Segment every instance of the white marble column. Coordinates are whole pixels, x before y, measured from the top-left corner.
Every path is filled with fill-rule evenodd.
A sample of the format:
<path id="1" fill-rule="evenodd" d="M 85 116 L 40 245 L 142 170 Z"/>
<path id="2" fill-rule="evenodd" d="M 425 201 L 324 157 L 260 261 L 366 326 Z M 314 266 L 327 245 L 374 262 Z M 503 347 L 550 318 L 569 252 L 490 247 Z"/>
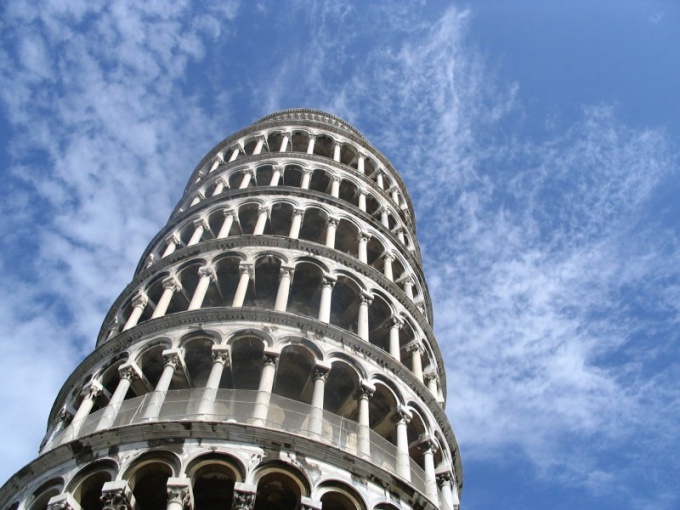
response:
<path id="1" fill-rule="evenodd" d="M 235 482 L 234 485 L 232 505 L 230 510 L 253 510 L 255 506 L 255 502 L 257 493 L 257 486 L 253 484 L 242 483 L 240 482 Z"/>
<path id="2" fill-rule="evenodd" d="M 200 241 L 205 230 L 209 229 L 207 222 L 202 218 L 193 221 L 194 231 L 190 239 L 187 244 L 187 246 L 192 246 L 196 244 Z"/>
<path id="3" fill-rule="evenodd" d="M 269 186 L 277 186 L 279 183 L 282 173 L 282 167 L 278 165 L 277 165 L 272 168 L 274 169 L 273 170 L 272 177 L 270 181 Z"/>
<path id="4" fill-rule="evenodd" d="M 337 198 L 339 197 L 339 193 L 341 180 L 338 176 L 332 178 L 331 185 L 331 196 Z"/>
<path id="5" fill-rule="evenodd" d="M 259 138 L 253 152 L 253 155 L 259 155 L 262 151 L 265 141 L 264 137 L 260 137 L 262 138 Z"/>
<path id="6" fill-rule="evenodd" d="M 217 181 L 217 182 L 216 186 L 211 196 L 216 196 L 220 194 L 224 189 L 226 186 L 228 189 L 228 183 L 222 178 Z"/>
<path id="7" fill-rule="evenodd" d="M 280 147 L 279 152 L 284 152 L 287 150 L 289 142 L 291 138 L 291 134 L 289 133 L 283 133 L 282 139 Z"/>
<path id="8" fill-rule="evenodd" d="M 187 310 L 190 311 L 200 309 L 208 289 L 211 282 L 216 280 L 216 276 L 213 268 L 209 266 L 204 266 L 198 269 L 199 280 Z"/>
<path id="9" fill-rule="evenodd" d="M 241 147 L 239 146 L 237 146 L 232 152 L 231 156 L 230 157 L 229 162 L 232 162 L 236 160 L 241 151 Z"/>
<path id="10" fill-rule="evenodd" d="M 392 264 L 394 260 L 394 256 L 388 253 L 385 253 L 383 261 L 384 259 L 383 272 L 385 277 L 390 281 L 394 281 L 393 268 Z"/>
<path id="11" fill-rule="evenodd" d="M 167 493 L 167 510 L 193 510 L 194 504 L 191 481 L 189 478 L 181 478 L 169 477 L 166 483 Z"/>
<path id="12" fill-rule="evenodd" d="M 329 217 L 327 221 L 326 237 L 325 242 L 325 246 L 332 249 L 335 247 L 336 233 L 337 228 L 339 221 L 337 218 Z"/>
<path id="13" fill-rule="evenodd" d="M 395 414 L 395 421 L 397 433 L 397 452 L 396 467 L 397 475 L 410 482 L 411 476 L 409 446 L 407 431 L 407 426 L 412 418 L 412 412 L 400 405 Z"/>
<path id="14" fill-rule="evenodd" d="M 360 261 L 364 263 L 368 263 L 367 258 L 367 246 L 368 242 L 371 238 L 371 235 L 365 232 L 360 232 L 358 239 L 358 257 Z"/>
<path id="15" fill-rule="evenodd" d="M 383 175 L 381 171 L 378 171 L 376 177 L 376 182 L 379 188 L 384 189 L 384 180 Z"/>
<path id="16" fill-rule="evenodd" d="M 404 282 L 404 290 L 407 296 L 412 300 L 414 299 L 414 295 L 413 290 L 414 284 L 413 280 L 409 277 Z"/>
<path id="17" fill-rule="evenodd" d="M 339 162 L 340 162 L 341 148 L 342 144 L 343 143 L 335 141 L 334 144 L 333 157 L 334 161 Z"/>
<path id="18" fill-rule="evenodd" d="M 265 206 L 260 206 L 258 209 L 258 218 L 254 230 L 253 235 L 263 235 L 267 222 L 269 212 L 269 208 Z"/>
<path id="19" fill-rule="evenodd" d="M 132 299 L 132 304 L 133 308 L 130 315 L 125 324 L 122 331 L 125 331 L 137 325 L 138 322 L 148 302 L 147 296 L 143 294 L 138 294 Z"/>
<path id="20" fill-rule="evenodd" d="M 101 500 L 103 505 L 102 510 L 133 510 L 136 506 L 136 500 L 126 480 L 113 481 L 105 482 L 101 491 Z"/>
<path id="21" fill-rule="evenodd" d="M 181 242 L 179 238 L 175 233 L 166 239 L 166 248 L 162 255 L 162 258 L 168 256 L 173 253 Z"/>
<path id="22" fill-rule="evenodd" d="M 439 499 L 436 478 L 434 462 L 434 454 L 437 448 L 436 442 L 430 439 L 422 443 L 424 461 L 425 479 L 425 491 L 428 498 L 435 503 L 439 503 Z"/>
<path id="23" fill-rule="evenodd" d="M 120 378 L 117 386 L 97 425 L 96 430 L 102 430 L 112 426 L 133 380 L 139 378 L 138 369 L 129 363 L 128 365 L 122 365 L 119 369 Z"/>
<path id="24" fill-rule="evenodd" d="M 302 170 L 302 174 L 301 189 L 309 189 L 311 178 L 312 171 L 310 169 L 304 168 Z"/>
<path id="25" fill-rule="evenodd" d="M 291 283 L 291 279 L 295 268 L 288 266 L 281 266 L 280 271 L 279 284 L 276 297 L 274 310 L 279 311 L 286 311 L 289 295 Z"/>
<path id="26" fill-rule="evenodd" d="M 299 237 L 302 220 L 305 209 L 297 208 L 293 210 L 292 222 L 290 231 L 289 236 L 292 239 L 298 239 Z"/>
<path id="27" fill-rule="evenodd" d="M 163 317 L 166 313 L 174 293 L 180 291 L 181 287 L 177 280 L 172 275 L 163 279 L 162 283 L 164 290 L 157 304 L 151 317 L 153 319 Z"/>
<path id="28" fill-rule="evenodd" d="M 436 480 L 440 490 L 445 503 L 449 509 L 453 510 L 457 510 L 457 502 L 458 498 L 454 498 L 453 494 L 455 489 L 452 488 L 453 477 L 451 471 L 444 471 L 436 474 Z"/>
<path id="29" fill-rule="evenodd" d="M 254 276 L 254 265 L 242 263 L 239 266 L 240 278 L 234 297 L 232 304 L 232 307 L 242 307 L 247 293 L 250 278 Z"/>
<path id="30" fill-rule="evenodd" d="M 387 211 L 383 206 L 380 211 L 380 213 L 381 223 L 384 227 L 389 228 L 389 220 Z"/>
<path id="31" fill-rule="evenodd" d="M 309 432 L 312 437 L 317 436 L 322 434 L 323 415 L 324 404 L 325 386 L 331 365 L 318 361 L 314 368 L 313 377 L 314 383 L 311 404 L 312 408 L 310 416 Z"/>
<path id="32" fill-rule="evenodd" d="M 222 212 L 224 216 L 224 220 L 220 229 L 217 236 L 217 239 L 220 239 L 228 237 L 232 226 L 235 219 L 235 212 L 231 209 L 225 208 Z"/>
<path id="33" fill-rule="evenodd" d="M 360 153 L 358 157 L 358 167 L 357 169 L 360 174 L 365 174 L 365 155 Z"/>
<path id="34" fill-rule="evenodd" d="M 358 430 L 359 430 L 358 453 L 363 456 L 370 457 L 370 429 L 369 406 L 369 400 L 373 395 L 375 391 L 375 387 L 366 381 L 362 381 L 360 385 L 358 397 L 359 417 L 359 425 Z"/>
<path id="35" fill-rule="evenodd" d="M 404 322 L 400 317 L 394 316 L 390 319 L 389 324 L 390 331 L 389 334 L 389 353 L 395 360 L 399 362 L 401 361 L 400 354 L 400 335 L 399 330 L 404 326 Z"/>
<path id="36" fill-rule="evenodd" d="M 414 342 L 407 346 L 407 350 L 411 355 L 411 359 L 412 371 L 415 377 L 421 382 L 423 382 L 422 360 L 421 355 L 424 350 L 422 345 L 418 342 Z"/>
<path id="37" fill-rule="evenodd" d="M 361 211 L 365 212 L 367 211 L 366 200 L 366 192 L 362 190 L 361 190 L 358 197 L 358 206 Z"/>
<path id="38" fill-rule="evenodd" d="M 392 200 L 396 203 L 395 204 L 399 205 L 399 196 L 398 192 L 396 188 L 394 188 L 391 193 Z"/>
<path id="39" fill-rule="evenodd" d="M 63 437 L 65 441 L 69 441 L 77 437 L 78 433 L 92 409 L 96 400 L 103 391 L 102 385 L 97 381 L 92 380 L 82 391 L 83 398 L 68 428 Z"/>
<path id="40" fill-rule="evenodd" d="M 180 355 L 179 351 L 173 349 L 169 349 L 162 352 L 164 367 L 163 371 L 144 411 L 143 420 L 150 421 L 156 420 L 159 416 L 168 390 L 176 369 L 181 363 Z"/>
<path id="41" fill-rule="evenodd" d="M 315 143 L 317 135 L 310 135 L 307 150 L 307 154 L 312 154 L 314 153 Z"/>
<path id="42" fill-rule="evenodd" d="M 248 187 L 250 183 L 250 182 L 254 176 L 254 170 L 249 168 L 247 169 L 242 170 L 243 176 L 243 178 L 239 187 L 239 189 L 244 189 Z"/>
<path id="43" fill-rule="evenodd" d="M 279 360 L 279 352 L 268 349 L 265 349 L 263 356 L 263 367 L 256 400 L 253 412 L 253 425 L 263 426 L 267 418 L 270 400 Z"/>
<path id="44" fill-rule="evenodd" d="M 361 339 L 367 342 L 369 341 L 369 307 L 372 302 L 372 296 L 362 292 L 358 298 L 359 302 L 357 333 Z"/>
<path id="45" fill-rule="evenodd" d="M 215 345 L 212 349 L 213 364 L 205 387 L 202 394 L 198 410 L 198 415 L 203 419 L 214 420 L 214 405 L 225 365 L 229 364 L 230 360 L 230 352 L 228 347 Z"/>
<path id="46" fill-rule="evenodd" d="M 44 506 L 45 510 L 82 510 L 82 507 L 72 495 L 70 492 L 66 492 L 64 493 L 58 494 L 49 498 L 45 507 Z"/>
<path id="47" fill-rule="evenodd" d="M 198 191 L 196 195 L 193 199 L 190 204 L 190 207 L 195 205 L 202 201 L 205 197 L 205 196 L 202 191 Z"/>
<path id="48" fill-rule="evenodd" d="M 433 372 L 426 372 L 423 376 L 425 382 L 429 390 L 433 396 L 437 399 L 439 398 L 438 383 L 438 379 L 437 375 Z"/>
<path id="49" fill-rule="evenodd" d="M 330 320 L 331 309 L 332 293 L 332 289 L 336 282 L 336 279 L 330 276 L 323 276 L 322 281 L 322 286 L 319 310 L 319 315 L 318 319 L 323 322 L 328 323 Z"/>

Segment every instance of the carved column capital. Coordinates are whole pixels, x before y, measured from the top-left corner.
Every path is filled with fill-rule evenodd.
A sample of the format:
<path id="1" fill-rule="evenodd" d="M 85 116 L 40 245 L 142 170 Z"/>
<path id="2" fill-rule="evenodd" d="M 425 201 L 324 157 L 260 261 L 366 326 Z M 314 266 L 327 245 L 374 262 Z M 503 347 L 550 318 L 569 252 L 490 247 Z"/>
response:
<path id="1" fill-rule="evenodd" d="M 401 317 L 397 316 L 393 316 L 388 319 L 387 324 L 389 328 L 391 328 L 402 329 L 405 323 L 403 319 Z"/>
<path id="2" fill-rule="evenodd" d="M 131 364 L 126 364 L 119 367 L 119 374 L 121 379 L 126 379 L 132 382 L 133 381 L 139 378 L 139 374 L 135 367 Z"/>
<path id="3" fill-rule="evenodd" d="M 233 209 L 229 208 L 224 208 L 223 210 L 222 208 L 222 213 L 225 218 L 229 216 L 235 216 L 235 212 Z"/>
<path id="4" fill-rule="evenodd" d="M 411 421 L 413 417 L 413 413 L 404 406 L 399 405 L 395 412 L 394 419 L 395 423 L 403 421 L 406 425 Z"/>
<path id="5" fill-rule="evenodd" d="M 371 295 L 365 292 L 361 292 L 357 298 L 357 302 L 361 305 L 366 305 L 370 306 L 372 304 L 373 300 L 373 295 Z"/>
<path id="6" fill-rule="evenodd" d="M 216 279 L 216 275 L 214 270 L 213 267 L 209 266 L 203 266 L 198 269 L 198 273 L 199 277 L 203 278 L 204 277 L 208 277 L 212 280 L 215 281 Z"/>
<path id="7" fill-rule="evenodd" d="M 335 277 L 328 275 L 323 275 L 322 280 L 322 286 L 325 287 L 329 287 L 333 288 L 337 280 Z"/>
<path id="8" fill-rule="evenodd" d="M 164 366 L 171 366 L 176 369 L 181 363 L 180 353 L 176 350 L 173 349 L 163 350 L 162 355 Z"/>
<path id="9" fill-rule="evenodd" d="M 88 384 L 81 390 L 81 394 L 84 398 L 88 398 L 93 400 L 97 398 L 103 391 L 103 387 L 98 381 L 94 380 Z"/>
<path id="10" fill-rule="evenodd" d="M 329 217 L 328 216 L 327 223 L 328 226 L 337 227 L 339 223 L 339 219 L 335 217 Z"/>
<path id="11" fill-rule="evenodd" d="M 254 265 L 249 263 L 240 263 L 239 266 L 239 272 L 241 275 L 245 274 L 249 274 L 247 275 L 252 278 L 254 275 Z"/>
<path id="12" fill-rule="evenodd" d="M 167 488 L 167 499 L 168 503 L 176 503 L 182 505 L 184 510 L 193 510 L 193 496 L 191 486 L 191 481 L 187 478 L 176 478 L 172 477 L 167 480 L 166 486 Z"/>
<path id="13" fill-rule="evenodd" d="M 273 365 L 274 367 L 278 367 L 280 353 L 276 351 L 265 350 L 263 354 L 263 361 L 264 365 Z"/>
<path id="14" fill-rule="evenodd" d="M 237 482 L 234 485 L 232 510 L 251 510 L 254 508 L 257 489 L 255 485 Z"/>
<path id="15" fill-rule="evenodd" d="M 105 482 L 102 488 L 100 500 L 103 502 L 103 510 L 131 510 L 135 508 L 136 504 L 134 496 L 126 481 L 123 480 L 119 481 Z"/>
<path id="16" fill-rule="evenodd" d="M 216 346 L 218 345 L 212 347 L 212 353 L 213 363 L 219 363 L 226 367 L 230 362 L 230 351 L 229 347 L 223 346 Z"/>
<path id="17" fill-rule="evenodd" d="M 329 373 L 331 369 L 330 365 L 323 362 L 317 362 L 314 367 L 313 380 L 322 379 L 326 381 Z"/>
<path id="18" fill-rule="evenodd" d="M 301 208 L 295 208 L 293 211 L 293 216 L 303 216 L 305 209 Z"/>
<path id="19" fill-rule="evenodd" d="M 173 292 L 177 292 L 182 289 L 179 283 L 174 276 L 169 276 L 165 278 L 161 282 L 164 289 L 169 289 L 173 291 Z"/>
<path id="20" fill-rule="evenodd" d="M 137 307 L 141 308 L 145 307 L 148 302 L 148 298 L 145 294 L 141 293 L 138 293 L 133 297 L 132 302 L 133 307 Z"/>
<path id="21" fill-rule="evenodd" d="M 369 233 L 365 232 L 360 232 L 357 238 L 359 242 L 368 242 L 372 237 L 373 236 Z"/>
<path id="22" fill-rule="evenodd" d="M 360 399 L 363 398 L 370 399 L 373 395 L 375 391 L 376 387 L 367 381 L 362 380 L 359 387 L 358 392 L 358 396 Z"/>
<path id="23" fill-rule="evenodd" d="M 292 278 L 294 273 L 294 267 L 290 266 L 281 266 L 280 269 L 279 276 L 280 278 L 287 277 Z"/>
<path id="24" fill-rule="evenodd" d="M 193 224 L 194 228 L 202 227 L 205 230 L 209 230 L 209 226 L 207 222 L 204 218 L 198 218 L 193 221 Z"/>
<path id="25" fill-rule="evenodd" d="M 166 244 L 171 244 L 180 245 L 181 241 L 179 237 L 176 233 L 173 233 L 165 239 Z"/>

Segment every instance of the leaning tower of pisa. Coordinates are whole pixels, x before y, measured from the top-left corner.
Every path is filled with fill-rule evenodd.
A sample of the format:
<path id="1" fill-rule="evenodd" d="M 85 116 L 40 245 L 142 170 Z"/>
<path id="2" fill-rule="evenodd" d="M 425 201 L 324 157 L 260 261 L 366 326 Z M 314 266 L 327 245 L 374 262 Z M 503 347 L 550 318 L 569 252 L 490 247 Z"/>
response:
<path id="1" fill-rule="evenodd" d="M 220 142 L 197 166 L 170 218 L 142 255 L 131 282 L 114 303 L 104 321 L 93 352 L 73 371 L 56 398 L 38 457 L 14 475 L 0 490 L 0 507 L 4 510 L 139 510 L 322 509 L 327 510 L 458 509 L 463 470 L 454 434 L 444 411 L 446 392 L 444 364 L 433 331 L 431 301 L 422 271 L 412 204 L 402 180 L 387 159 L 349 124 L 324 112 L 300 109 L 271 114 Z"/>

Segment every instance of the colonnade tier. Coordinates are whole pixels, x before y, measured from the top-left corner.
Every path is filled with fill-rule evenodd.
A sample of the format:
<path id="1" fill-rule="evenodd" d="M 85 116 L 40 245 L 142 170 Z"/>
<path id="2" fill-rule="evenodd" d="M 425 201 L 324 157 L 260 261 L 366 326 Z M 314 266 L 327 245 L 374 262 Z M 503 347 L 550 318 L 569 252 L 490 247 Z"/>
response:
<path id="1" fill-rule="evenodd" d="M 420 263 L 420 250 L 415 236 L 401 209 L 397 208 L 392 198 L 376 188 L 372 188 L 361 181 L 360 176 L 348 174 L 340 169 L 327 165 L 317 165 L 306 156 L 301 155 L 296 158 L 274 158 L 269 154 L 248 157 L 246 161 L 239 161 L 219 166 L 193 190 L 181 199 L 171 218 L 176 217 L 207 198 L 223 195 L 222 199 L 230 196 L 222 194 L 232 191 L 253 188 L 261 189 L 271 187 L 285 188 L 287 193 L 292 188 L 298 191 L 315 191 L 334 198 L 336 207 L 346 208 L 353 213 L 368 213 L 361 218 L 368 223 L 379 222 L 399 237 L 400 245 L 414 253 Z"/>
<path id="2" fill-rule="evenodd" d="M 363 341 L 380 347 L 398 362 L 408 363 L 409 358 L 403 351 L 421 344 L 426 363 L 437 376 L 443 379 L 444 365 L 432 328 L 407 293 L 394 291 L 397 285 L 374 269 L 357 270 L 338 257 L 350 258 L 328 249 L 311 256 L 304 246 L 291 247 L 275 241 L 255 246 L 251 238 L 240 237 L 208 242 L 195 248 L 192 254 L 175 253 L 163 259 L 153 270 L 139 274 L 126 288 L 111 308 L 103 324 L 98 345 L 139 324 L 167 315 L 180 314 L 200 308 L 238 308 L 252 306 L 289 313 L 309 319 L 332 324 L 358 336 Z M 257 241 L 267 241 L 263 236 Z M 330 252 L 335 258 L 326 257 Z"/>
<path id="3" fill-rule="evenodd" d="M 279 446 L 286 441 L 287 433 L 265 431 L 251 426 L 230 427 L 225 424 L 194 423 L 190 428 L 178 421 L 130 426 L 122 443 L 114 430 L 83 438 L 74 449 L 72 443 L 58 447 L 46 453 L 28 470 L 15 474 L 8 484 L 17 488 L 22 487 L 27 494 L 23 500 L 12 500 L 4 489 L 0 495 L 1 507 L 13 510 L 29 510 L 65 508 L 76 510 L 108 509 L 127 510 L 138 508 L 153 510 L 232 508 L 264 509 L 271 508 L 312 509 L 332 508 L 364 510 L 377 510 L 457 508 L 459 487 L 449 465 L 435 472 L 434 492 L 425 499 L 414 485 L 392 476 L 374 462 L 359 458 L 350 463 L 340 449 L 328 447 L 322 452 L 314 442 L 301 440 L 294 450 Z M 176 440 L 174 447 L 139 448 L 145 442 L 160 444 L 170 432 Z M 229 440 L 215 440 L 213 430 Z M 178 445 L 188 453 L 178 456 Z M 276 504 L 270 499 L 273 495 L 280 496 Z M 311 477 L 308 471 L 312 465 L 316 473 Z M 266 454 L 278 449 L 277 455 Z M 246 506 L 232 504 L 237 500 Z M 200 444 L 209 446 L 207 452 Z M 250 460 L 255 452 L 256 462 Z"/>
<path id="4" fill-rule="evenodd" d="M 254 141 L 256 137 L 275 132 L 292 132 L 305 133 L 314 135 L 318 134 L 336 138 L 340 142 L 353 149 L 357 153 L 361 153 L 375 161 L 374 170 L 378 170 L 385 174 L 398 189 L 408 212 L 407 218 L 414 219 L 412 202 L 405 185 L 398 173 L 384 155 L 354 130 L 349 130 L 334 122 L 335 118 L 326 114 L 307 112 L 296 112 L 291 109 L 287 115 L 276 117 L 266 118 L 228 137 L 218 144 L 203 158 L 194 171 L 184 192 L 189 192 L 200 179 L 201 175 L 206 175 L 215 161 L 220 159 L 217 154 L 225 154 L 231 149 L 241 146 L 241 153 L 245 148 L 244 142 Z M 307 153 L 307 146 L 303 150 L 293 151 Z M 221 159 L 229 161 L 231 154 L 226 159 L 223 155 Z M 411 222 L 415 232 L 415 221 Z M 275 151 L 281 151 L 279 146 Z M 326 156 L 333 159 L 331 155 Z"/>

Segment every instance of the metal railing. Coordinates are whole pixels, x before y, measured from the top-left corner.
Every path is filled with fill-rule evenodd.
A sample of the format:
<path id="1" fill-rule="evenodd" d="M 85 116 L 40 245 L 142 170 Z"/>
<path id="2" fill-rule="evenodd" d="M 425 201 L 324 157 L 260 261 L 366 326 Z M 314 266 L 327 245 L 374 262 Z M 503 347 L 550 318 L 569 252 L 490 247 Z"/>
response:
<path id="1" fill-rule="evenodd" d="M 369 430 L 370 454 L 359 451 L 360 426 L 357 422 L 326 411 L 321 412 L 310 405 L 273 394 L 270 395 L 266 419 L 256 419 L 253 414 L 260 392 L 255 390 L 243 390 L 221 389 L 217 390 L 209 413 L 198 411 L 204 396 L 204 389 L 167 390 L 161 408 L 154 411 L 157 417 L 144 418 L 152 401 L 153 392 L 123 401 L 111 424 L 105 429 L 145 423 L 180 421 L 199 421 L 237 423 L 285 432 L 294 436 L 307 438 L 336 448 L 364 459 L 397 476 L 397 446 L 373 431 Z M 44 452 L 78 438 L 84 437 L 97 431 L 100 421 L 107 409 L 103 408 L 89 415 L 79 423 L 73 422 L 65 429 L 51 439 L 43 448 Z M 410 483 L 421 493 L 426 493 L 426 476 L 424 471 L 414 460 L 410 458 Z"/>

